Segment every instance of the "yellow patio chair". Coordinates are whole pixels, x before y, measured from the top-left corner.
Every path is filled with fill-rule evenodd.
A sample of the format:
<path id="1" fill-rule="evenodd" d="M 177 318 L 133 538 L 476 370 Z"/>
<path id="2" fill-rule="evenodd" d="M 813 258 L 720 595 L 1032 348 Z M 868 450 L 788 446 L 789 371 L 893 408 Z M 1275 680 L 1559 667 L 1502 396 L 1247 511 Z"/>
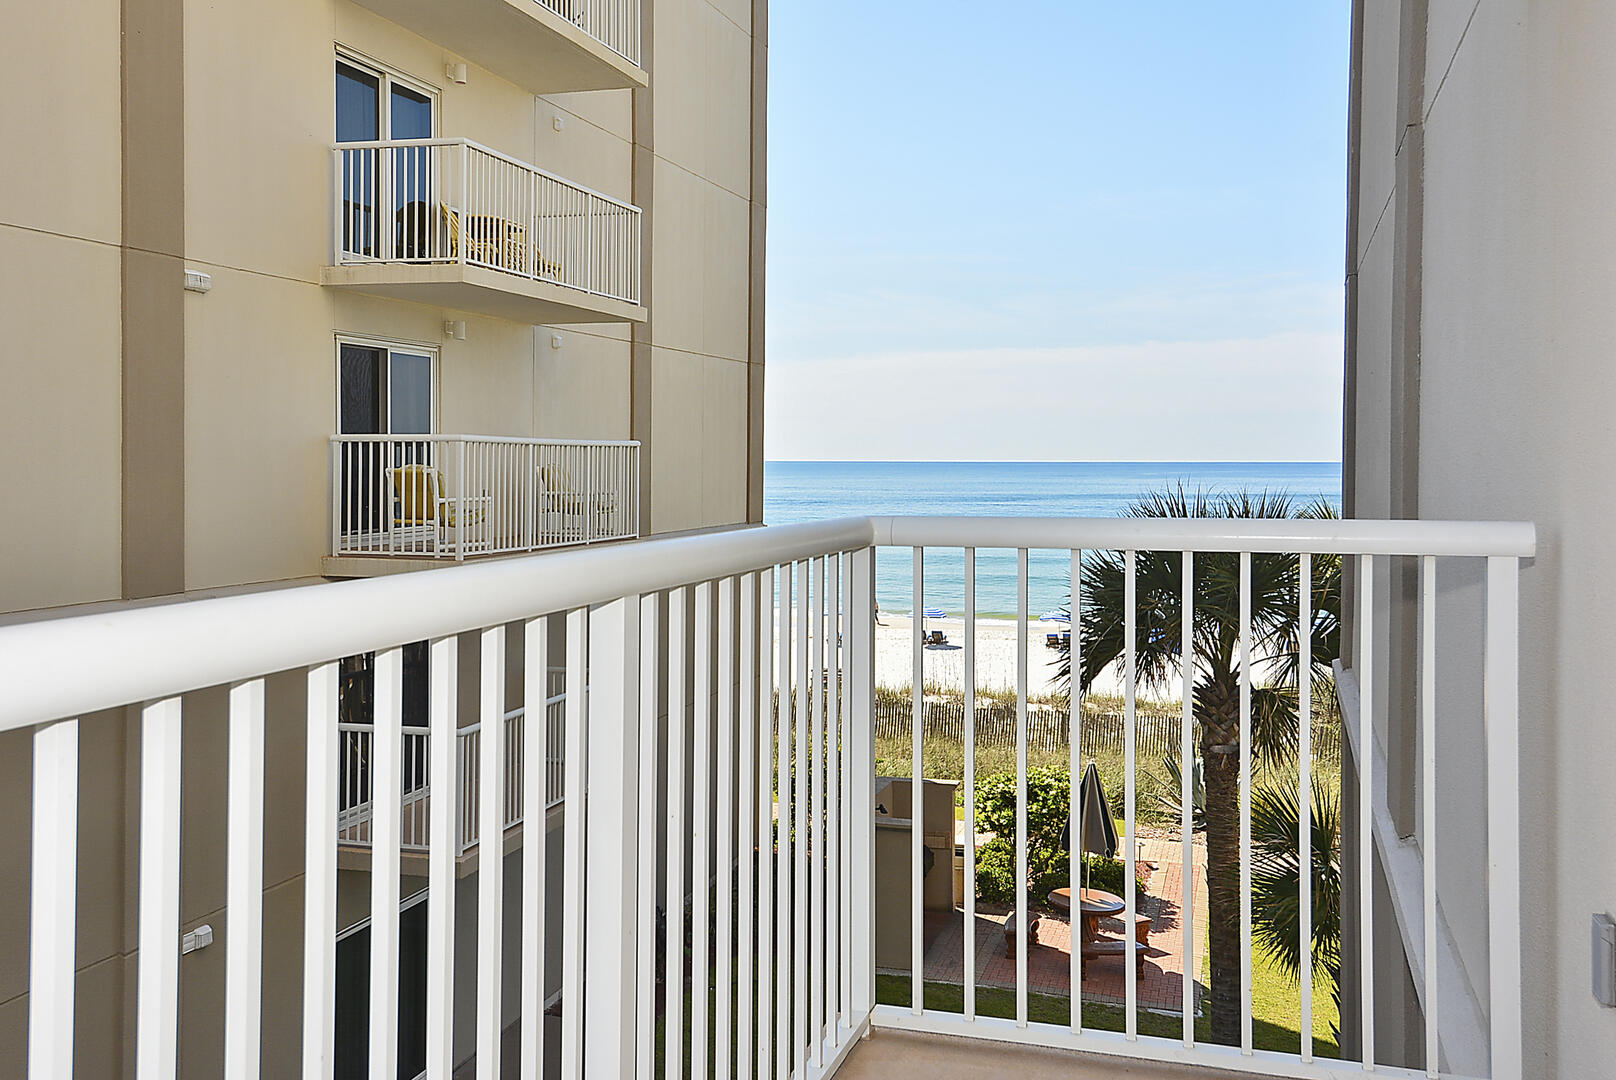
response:
<path id="1" fill-rule="evenodd" d="M 465 216 L 463 229 L 461 213 L 445 203 L 439 203 L 448 230 L 450 259 L 459 259 L 463 243 L 468 260 L 516 273 L 526 273 L 527 253 L 526 229 L 522 225 L 489 214 L 469 214 Z"/>
<path id="2" fill-rule="evenodd" d="M 435 546 L 451 548 L 456 540 L 463 502 L 468 504 L 463 512 L 467 530 L 483 521 L 487 501 L 485 497 L 464 500 L 446 495 L 440 470 L 421 464 L 408 464 L 388 469 L 389 480 L 393 493 L 393 521 L 395 528 L 429 528 L 433 530 Z"/>

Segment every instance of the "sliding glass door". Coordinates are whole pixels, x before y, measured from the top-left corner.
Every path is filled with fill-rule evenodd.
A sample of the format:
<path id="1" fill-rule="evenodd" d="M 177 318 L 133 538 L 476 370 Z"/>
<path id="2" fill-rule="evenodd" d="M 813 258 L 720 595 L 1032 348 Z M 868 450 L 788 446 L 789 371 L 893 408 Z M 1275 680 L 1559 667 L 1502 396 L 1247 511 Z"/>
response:
<path id="1" fill-rule="evenodd" d="M 436 427 L 435 377 L 436 357 L 428 350 L 361 342 L 340 342 L 339 347 L 338 434 L 389 436 L 393 438 L 342 443 L 342 532 L 347 535 L 385 530 L 393 502 L 385 471 L 409 465 L 434 466 L 435 458 L 433 443 L 408 437 L 433 434 Z"/>
<path id="2" fill-rule="evenodd" d="M 380 152 L 356 152 L 343 155 L 342 200 L 343 250 L 346 254 L 385 259 L 412 259 L 432 257 L 432 195 L 434 184 L 429 150 L 420 146 Z M 335 65 L 336 141 L 340 143 L 430 139 L 435 135 L 436 100 L 427 89 L 407 84 L 401 77 L 341 55 Z"/>

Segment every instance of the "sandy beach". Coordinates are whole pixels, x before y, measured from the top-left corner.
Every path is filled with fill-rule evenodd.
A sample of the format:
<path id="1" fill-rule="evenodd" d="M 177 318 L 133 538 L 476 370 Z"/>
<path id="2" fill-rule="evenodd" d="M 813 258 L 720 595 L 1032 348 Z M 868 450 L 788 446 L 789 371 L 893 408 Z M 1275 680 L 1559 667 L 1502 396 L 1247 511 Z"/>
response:
<path id="1" fill-rule="evenodd" d="M 977 618 L 975 628 L 975 686 L 982 690 L 1014 690 L 1016 683 L 1017 627 L 1015 619 Z M 913 624 L 910 616 L 881 614 L 876 626 L 876 681 L 879 686 L 897 689 L 911 686 L 913 669 Z M 964 622 L 962 618 L 925 619 L 926 631 L 942 630 L 946 643 L 923 647 L 924 684 L 962 691 L 965 677 Z M 1028 626 L 1028 689 L 1034 699 L 1064 691 L 1056 678 L 1062 654 L 1046 645 L 1046 634 L 1066 631 L 1067 624 L 1033 619 Z M 1093 689 L 1095 693 L 1122 695 L 1125 688 L 1116 664 L 1101 674 Z M 1182 692 L 1176 679 L 1166 687 L 1138 689 L 1139 700 L 1174 701 Z"/>

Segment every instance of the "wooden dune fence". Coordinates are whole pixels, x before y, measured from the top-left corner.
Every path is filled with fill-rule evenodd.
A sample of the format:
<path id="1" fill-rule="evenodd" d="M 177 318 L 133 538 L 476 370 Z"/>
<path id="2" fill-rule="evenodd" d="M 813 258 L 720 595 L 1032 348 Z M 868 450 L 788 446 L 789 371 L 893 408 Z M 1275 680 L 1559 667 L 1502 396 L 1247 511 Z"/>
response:
<path id="1" fill-rule="evenodd" d="M 1136 711 L 1136 752 L 1142 761 L 1153 761 L 1180 753 L 1180 715 L 1148 711 Z M 1032 751 L 1058 752 L 1068 747 L 1069 717 L 1067 709 L 1033 705 L 1028 711 L 1028 745 Z M 1126 725 L 1122 710 L 1085 710 L 1082 719 L 1082 745 L 1097 752 L 1123 753 Z M 1016 718 L 1014 705 L 991 702 L 976 705 L 976 745 L 1014 747 Z M 924 703 L 924 736 L 928 739 L 963 741 L 965 729 L 963 701 L 934 698 Z M 912 705 L 903 699 L 877 699 L 875 725 L 877 738 L 910 738 Z M 1315 762 L 1340 763 L 1340 728 L 1333 718 L 1316 720 L 1311 727 Z"/>

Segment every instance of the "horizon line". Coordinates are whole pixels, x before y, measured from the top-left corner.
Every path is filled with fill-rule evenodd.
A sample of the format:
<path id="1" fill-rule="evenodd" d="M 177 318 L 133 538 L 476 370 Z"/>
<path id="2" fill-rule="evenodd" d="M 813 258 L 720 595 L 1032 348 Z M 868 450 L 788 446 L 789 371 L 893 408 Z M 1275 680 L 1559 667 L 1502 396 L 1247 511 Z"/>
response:
<path id="1" fill-rule="evenodd" d="M 1233 464 L 1269 465 L 1342 465 L 1340 460 L 1316 459 L 1025 459 L 879 459 L 765 458 L 764 464 L 1106 464 L 1129 465 L 1210 465 Z"/>

